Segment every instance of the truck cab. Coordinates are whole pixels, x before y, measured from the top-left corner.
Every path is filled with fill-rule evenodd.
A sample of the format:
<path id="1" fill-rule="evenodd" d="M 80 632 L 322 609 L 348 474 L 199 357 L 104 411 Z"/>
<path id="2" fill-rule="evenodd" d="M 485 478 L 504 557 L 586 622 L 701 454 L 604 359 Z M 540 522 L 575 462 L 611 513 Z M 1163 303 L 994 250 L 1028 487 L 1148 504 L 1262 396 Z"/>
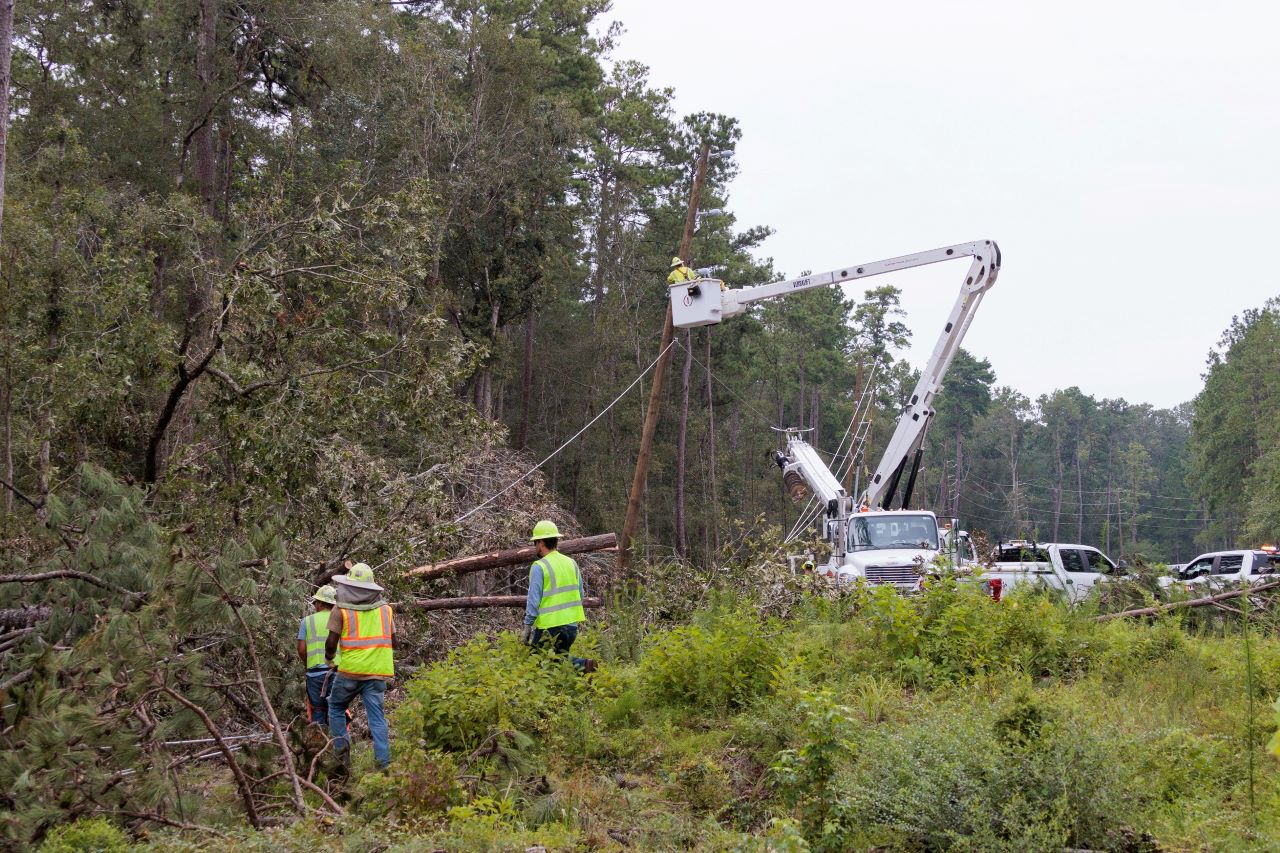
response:
<path id="1" fill-rule="evenodd" d="M 1275 579 L 1280 572 L 1280 557 L 1273 546 L 1264 546 L 1258 549 L 1236 549 L 1203 554 L 1181 568 L 1171 580 L 1170 585 L 1180 583 L 1189 591 L 1199 588 L 1212 588 L 1229 587 L 1241 583 L 1251 583 Z"/>
<path id="2" fill-rule="evenodd" d="M 860 579 L 871 585 L 889 584 L 905 591 L 917 590 L 923 575 L 940 568 L 939 564 L 944 558 L 954 565 L 967 565 L 977 560 L 967 533 L 953 523 L 940 528 L 935 513 L 920 510 L 860 511 L 848 519 L 846 552 L 818 569 L 818 573 L 840 584 L 851 583 Z"/>

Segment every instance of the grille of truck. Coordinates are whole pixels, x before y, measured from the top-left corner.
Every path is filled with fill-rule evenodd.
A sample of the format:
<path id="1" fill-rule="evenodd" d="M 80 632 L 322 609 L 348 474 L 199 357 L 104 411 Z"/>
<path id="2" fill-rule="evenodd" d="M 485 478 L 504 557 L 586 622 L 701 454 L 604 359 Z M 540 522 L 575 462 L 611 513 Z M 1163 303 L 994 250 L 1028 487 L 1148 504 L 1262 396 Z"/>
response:
<path id="1" fill-rule="evenodd" d="M 913 587 L 920 577 L 914 564 L 904 566 L 891 566 L 867 567 L 866 572 L 867 582 L 871 584 L 891 584 L 902 587 Z"/>

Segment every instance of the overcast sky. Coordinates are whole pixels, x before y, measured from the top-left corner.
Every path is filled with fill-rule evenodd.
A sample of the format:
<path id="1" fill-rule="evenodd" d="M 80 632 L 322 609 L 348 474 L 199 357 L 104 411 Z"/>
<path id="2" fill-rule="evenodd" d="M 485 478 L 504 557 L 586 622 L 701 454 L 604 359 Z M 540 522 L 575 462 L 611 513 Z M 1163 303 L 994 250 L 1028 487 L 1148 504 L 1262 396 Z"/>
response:
<path id="1" fill-rule="evenodd" d="M 965 340 L 966 349 L 991 361 L 999 381 L 1032 396 L 1073 385 L 1092 395 L 1172 407 L 1198 394 L 1206 355 L 1235 314 L 1280 294 L 1280 262 L 1271 252 L 1280 230 L 1280 3 L 1131 0 L 1053 4 L 1022 2 L 751 2 L 747 0 L 614 0 L 611 16 L 627 27 L 615 56 L 648 64 L 654 85 L 675 87 L 678 112 L 709 110 L 737 117 L 744 132 L 730 202 L 740 228 L 763 223 L 777 229 L 762 250 L 788 276 L 983 238 L 998 240 L 1005 264 Z M 926 359 L 967 266 L 957 261 L 874 281 L 899 285 L 913 334 L 912 363 Z"/>

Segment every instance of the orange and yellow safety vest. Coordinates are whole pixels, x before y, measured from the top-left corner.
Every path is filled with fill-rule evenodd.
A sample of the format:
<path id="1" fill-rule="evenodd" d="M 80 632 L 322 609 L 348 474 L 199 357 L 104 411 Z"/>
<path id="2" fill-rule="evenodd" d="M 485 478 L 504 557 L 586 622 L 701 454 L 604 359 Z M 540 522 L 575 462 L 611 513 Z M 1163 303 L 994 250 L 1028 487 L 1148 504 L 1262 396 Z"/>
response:
<path id="1" fill-rule="evenodd" d="M 392 677 L 394 673 L 392 639 L 394 632 L 394 619 L 391 606 L 384 604 L 375 609 L 361 610 L 338 608 L 344 625 L 339 640 L 340 657 L 338 663 L 338 672 L 345 675 Z"/>

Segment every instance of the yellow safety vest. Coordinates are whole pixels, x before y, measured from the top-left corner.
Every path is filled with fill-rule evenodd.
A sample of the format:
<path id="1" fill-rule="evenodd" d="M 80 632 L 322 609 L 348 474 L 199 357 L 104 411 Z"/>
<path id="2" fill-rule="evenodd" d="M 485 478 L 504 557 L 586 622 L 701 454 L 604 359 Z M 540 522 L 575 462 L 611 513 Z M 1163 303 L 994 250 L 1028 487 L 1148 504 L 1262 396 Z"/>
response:
<path id="1" fill-rule="evenodd" d="M 325 664 L 325 648 L 328 632 L 328 624 L 330 617 L 330 611 L 319 611 L 305 617 L 302 621 L 305 634 L 304 639 L 306 646 L 306 665 L 308 669 Z M 340 651 L 335 656 L 335 663 L 340 657 Z"/>
<path id="2" fill-rule="evenodd" d="M 534 564 L 534 568 L 541 570 L 543 586 L 534 627 L 543 629 L 585 621 L 585 614 L 582 603 L 581 580 L 578 567 L 575 561 L 557 551 L 553 551 Z"/>
<path id="3" fill-rule="evenodd" d="M 681 266 L 672 270 L 667 279 L 668 283 L 674 285 L 686 281 L 692 281 L 696 278 L 696 274 L 692 270 L 686 266 Z"/>
<path id="4" fill-rule="evenodd" d="M 384 604 L 373 610 L 358 610 L 339 608 L 344 623 L 339 642 L 341 657 L 338 668 L 339 674 L 390 677 L 394 675 L 392 640 L 394 629 L 393 613 L 389 605 Z"/>

